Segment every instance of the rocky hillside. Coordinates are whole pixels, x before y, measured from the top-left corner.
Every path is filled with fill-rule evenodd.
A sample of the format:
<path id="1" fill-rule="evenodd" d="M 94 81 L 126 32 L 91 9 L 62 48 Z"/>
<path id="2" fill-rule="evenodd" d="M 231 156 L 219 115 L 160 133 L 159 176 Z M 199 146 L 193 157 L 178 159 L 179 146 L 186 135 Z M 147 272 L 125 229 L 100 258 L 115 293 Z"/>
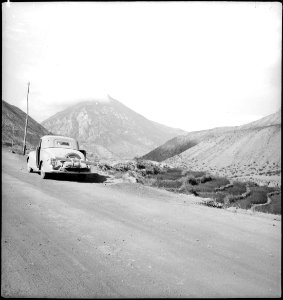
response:
<path id="1" fill-rule="evenodd" d="M 277 184 L 281 179 L 281 111 L 251 123 L 241 126 L 215 129 L 197 132 L 193 132 L 186 135 L 169 141 L 143 157 L 147 159 L 162 161 L 171 165 L 178 166 L 187 167 L 193 170 L 207 170 L 220 175 L 246 180 L 250 180 Z M 188 148 L 181 152 L 182 148 Z"/>
<path id="2" fill-rule="evenodd" d="M 281 125 L 281 110 L 271 115 L 269 115 L 256 121 L 243 125 L 238 127 L 238 129 L 243 129 L 256 128 L 269 126 L 274 125 Z"/>
<path id="3" fill-rule="evenodd" d="M 208 130 L 198 131 L 189 133 L 185 135 L 178 136 L 168 141 L 164 144 L 151 151 L 142 157 L 143 159 L 156 161 L 160 162 L 179 154 L 195 146 L 203 140 L 217 136 L 229 131 L 233 130 L 234 127 L 222 127 L 220 128 L 216 128 Z"/>
<path id="4" fill-rule="evenodd" d="M 184 131 L 164 126 L 149 120 L 130 109 L 118 101 L 108 96 L 108 99 L 102 101 L 97 100 L 81 102 L 65 110 L 60 112 L 41 123 L 46 128 L 57 134 L 70 136 L 78 139 L 82 147 L 95 156 L 106 159 L 127 159 L 142 155 L 162 144 L 167 140 L 178 135 L 186 133 Z"/>
<path id="5" fill-rule="evenodd" d="M 26 117 L 26 113 L 17 107 L 10 104 L 3 100 L 2 101 L 2 144 L 11 145 L 13 142 L 13 145 L 18 145 L 23 146 L 24 133 Z M 34 147 L 38 144 L 39 140 L 43 135 L 50 134 L 50 132 L 30 117 L 29 118 L 27 132 L 27 148 Z"/>

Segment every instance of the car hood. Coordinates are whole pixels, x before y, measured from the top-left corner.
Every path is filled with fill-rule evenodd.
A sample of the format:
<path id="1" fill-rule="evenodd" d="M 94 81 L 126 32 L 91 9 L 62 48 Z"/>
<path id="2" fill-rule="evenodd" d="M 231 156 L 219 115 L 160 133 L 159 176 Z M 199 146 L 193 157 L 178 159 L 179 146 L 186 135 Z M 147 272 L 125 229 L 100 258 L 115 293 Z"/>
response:
<path id="1" fill-rule="evenodd" d="M 56 158 L 54 157 L 64 157 L 69 154 L 73 153 L 78 155 L 82 158 L 80 159 L 84 159 L 84 155 L 80 151 L 72 149 L 62 148 L 46 148 L 41 150 L 50 155 L 50 157 Z"/>

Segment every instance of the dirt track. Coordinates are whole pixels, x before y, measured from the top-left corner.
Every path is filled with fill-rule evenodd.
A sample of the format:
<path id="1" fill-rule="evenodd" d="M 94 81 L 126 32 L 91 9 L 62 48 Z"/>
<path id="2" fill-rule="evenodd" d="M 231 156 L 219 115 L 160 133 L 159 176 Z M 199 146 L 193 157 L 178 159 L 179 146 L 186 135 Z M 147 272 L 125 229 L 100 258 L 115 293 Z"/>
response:
<path id="1" fill-rule="evenodd" d="M 277 216 L 269 216 L 241 214 L 192 204 L 194 198 L 184 195 L 175 195 L 171 193 L 133 184 L 106 185 L 102 183 L 69 181 L 56 179 L 42 180 L 38 174 L 28 174 L 23 157 L 8 152 L 4 149 L 2 155 L 2 274 L 1 295 L 7 297 L 92 297 L 273 297 L 279 297 L 281 293 L 281 218 Z"/>

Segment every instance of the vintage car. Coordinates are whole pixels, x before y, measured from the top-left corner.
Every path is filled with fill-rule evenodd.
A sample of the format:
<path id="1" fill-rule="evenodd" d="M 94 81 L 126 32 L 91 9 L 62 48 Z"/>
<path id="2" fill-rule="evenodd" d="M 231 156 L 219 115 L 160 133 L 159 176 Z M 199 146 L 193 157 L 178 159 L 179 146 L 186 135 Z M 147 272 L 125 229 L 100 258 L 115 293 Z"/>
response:
<path id="1" fill-rule="evenodd" d="M 43 179 L 47 178 L 48 174 L 54 173 L 75 174 L 89 174 L 91 170 L 90 164 L 93 164 L 86 159 L 86 154 L 85 150 L 79 150 L 78 142 L 74 139 L 69 137 L 49 135 L 46 135 L 41 138 L 38 146 L 35 151 L 30 152 L 27 157 L 27 168 L 28 172 L 40 172 L 41 176 Z"/>

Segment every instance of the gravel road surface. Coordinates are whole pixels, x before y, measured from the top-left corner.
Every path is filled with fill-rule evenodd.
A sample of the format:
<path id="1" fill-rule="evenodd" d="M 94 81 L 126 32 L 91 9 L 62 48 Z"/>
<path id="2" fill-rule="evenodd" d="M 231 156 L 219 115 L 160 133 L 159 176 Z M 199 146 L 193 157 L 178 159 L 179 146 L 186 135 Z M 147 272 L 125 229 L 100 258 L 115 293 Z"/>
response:
<path id="1" fill-rule="evenodd" d="M 54 297 L 59 298 L 132 297 L 281 297 L 281 216 L 256 214 L 250 215 L 201 206 L 194 204 L 194 197 L 179 195 L 135 184 L 109 184 L 92 180 L 88 182 L 65 178 L 61 180 L 57 177 L 44 180 L 37 174 L 28 174 L 26 170 L 25 157 L 7 151 L 2 149 L 2 220 L 1 295 L 5 297 Z"/>

